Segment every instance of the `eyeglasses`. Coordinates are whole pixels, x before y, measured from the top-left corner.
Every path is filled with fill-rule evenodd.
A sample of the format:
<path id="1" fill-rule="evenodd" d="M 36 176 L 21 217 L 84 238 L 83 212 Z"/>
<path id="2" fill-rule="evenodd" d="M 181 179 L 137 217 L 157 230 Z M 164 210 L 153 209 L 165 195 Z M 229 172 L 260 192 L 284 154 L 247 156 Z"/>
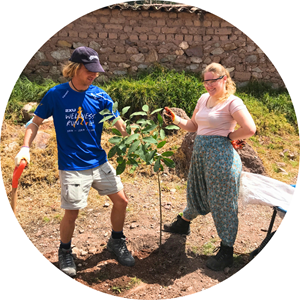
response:
<path id="1" fill-rule="evenodd" d="M 220 79 L 222 79 L 225 75 L 221 76 L 219 78 L 206 80 L 203 81 L 204 85 L 211 85 L 215 83 Z"/>

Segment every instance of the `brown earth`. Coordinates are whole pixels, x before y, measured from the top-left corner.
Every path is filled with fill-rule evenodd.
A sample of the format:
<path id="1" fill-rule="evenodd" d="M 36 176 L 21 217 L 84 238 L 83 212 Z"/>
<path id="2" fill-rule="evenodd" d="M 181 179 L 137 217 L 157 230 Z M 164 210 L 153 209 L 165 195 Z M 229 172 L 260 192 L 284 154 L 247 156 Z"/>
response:
<path id="1" fill-rule="evenodd" d="M 74 280 L 101 292 L 130 299 L 151 299 L 176 298 L 205 290 L 225 280 L 237 272 L 251 261 L 250 253 L 258 247 L 266 236 L 273 211 L 271 207 L 250 205 L 244 207 L 240 200 L 239 211 L 239 229 L 234 250 L 234 265 L 220 272 L 215 272 L 206 268 L 205 262 L 220 242 L 211 215 L 200 216 L 191 223 L 191 234 L 185 237 L 162 232 L 162 246 L 159 246 L 160 219 L 159 210 L 157 176 L 145 169 L 134 175 L 124 175 L 122 178 L 129 201 L 124 231 L 128 241 L 128 246 L 136 260 L 136 265 L 131 268 L 120 265 L 105 247 L 111 231 L 110 218 L 111 203 L 107 197 L 101 197 L 93 190 L 89 193 L 89 206 L 80 212 L 72 241 L 75 260 L 79 272 Z M 64 211 L 60 207 L 60 189 L 57 173 L 53 176 L 48 172 L 43 178 L 33 177 L 34 172 L 42 176 L 44 167 L 34 165 L 46 150 L 32 150 L 32 164 L 23 173 L 18 190 L 18 206 L 16 216 L 25 233 L 38 250 L 56 267 L 58 267 L 59 223 Z M 171 221 L 185 207 L 186 178 L 177 175 L 177 170 L 167 170 L 161 175 L 162 197 L 162 215 L 163 223 Z M 3 179 L 8 197 L 10 199 L 13 158 L 18 151 L 18 147 L 8 152 L 3 150 L 15 141 L 19 143 L 22 138 L 21 127 L 9 125 L 3 127 L 1 147 Z M 282 221 L 278 216 L 272 229 L 276 230 Z M 42 185 L 43 197 L 33 192 Z M 44 124 L 44 130 L 51 133 L 52 127 Z M 108 138 L 104 132 L 103 143 L 106 148 Z M 183 134 L 179 133 L 176 142 L 183 139 Z M 6 160 L 10 167 L 3 164 Z"/>

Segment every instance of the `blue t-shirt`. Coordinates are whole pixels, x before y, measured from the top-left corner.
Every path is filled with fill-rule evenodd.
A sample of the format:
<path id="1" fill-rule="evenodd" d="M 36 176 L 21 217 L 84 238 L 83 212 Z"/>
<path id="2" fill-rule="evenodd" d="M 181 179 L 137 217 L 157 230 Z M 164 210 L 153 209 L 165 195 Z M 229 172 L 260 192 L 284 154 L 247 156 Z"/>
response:
<path id="1" fill-rule="evenodd" d="M 103 123 L 98 122 L 104 117 L 98 113 L 105 109 L 109 109 L 112 113 L 113 102 L 109 95 L 104 91 L 96 86 L 92 85 L 84 92 L 77 92 L 70 88 L 69 83 L 64 83 L 50 89 L 41 101 L 34 114 L 43 119 L 53 116 L 54 124 L 56 133 L 58 153 L 58 168 L 61 170 L 84 170 L 96 167 L 106 162 L 107 158 L 105 151 L 101 148 L 101 136 L 103 127 Z M 112 120 L 120 115 L 117 110 L 112 118 Z"/>

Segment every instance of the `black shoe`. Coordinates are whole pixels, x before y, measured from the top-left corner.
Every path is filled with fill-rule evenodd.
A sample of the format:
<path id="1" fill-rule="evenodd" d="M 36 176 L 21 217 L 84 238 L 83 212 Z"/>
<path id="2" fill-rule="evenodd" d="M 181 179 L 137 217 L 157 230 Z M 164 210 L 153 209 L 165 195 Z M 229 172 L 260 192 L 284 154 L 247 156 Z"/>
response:
<path id="1" fill-rule="evenodd" d="M 130 267 L 134 266 L 135 262 L 134 258 L 128 250 L 126 244 L 126 239 L 125 237 L 120 239 L 113 239 L 111 236 L 110 238 L 107 245 L 107 249 L 115 254 L 119 263 L 125 266 L 130 266 Z"/>
<path id="2" fill-rule="evenodd" d="M 66 274 L 72 277 L 76 276 L 76 267 L 72 253 L 71 247 L 70 249 L 66 249 L 60 248 L 58 252 L 59 262 L 59 266 L 60 270 L 64 272 Z"/>
<path id="3" fill-rule="evenodd" d="M 174 233 L 186 235 L 189 235 L 190 233 L 190 222 L 188 221 L 183 220 L 181 216 L 179 215 L 178 215 L 176 220 L 169 224 L 164 224 L 164 231 Z"/>
<path id="4" fill-rule="evenodd" d="M 224 268 L 232 266 L 233 262 L 233 247 L 226 246 L 221 243 L 220 247 L 217 247 L 214 251 L 214 252 L 218 250 L 219 248 L 219 252 L 214 256 L 209 258 L 206 263 L 206 266 L 211 269 L 215 271 L 219 271 L 224 270 Z"/>

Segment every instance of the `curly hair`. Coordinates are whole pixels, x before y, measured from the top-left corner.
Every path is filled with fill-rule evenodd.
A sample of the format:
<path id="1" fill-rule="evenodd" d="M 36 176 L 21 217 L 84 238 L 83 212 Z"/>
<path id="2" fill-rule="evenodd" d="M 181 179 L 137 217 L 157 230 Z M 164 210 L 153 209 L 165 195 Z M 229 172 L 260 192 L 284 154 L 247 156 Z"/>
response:
<path id="1" fill-rule="evenodd" d="M 81 63 L 72 62 L 68 62 L 68 64 L 64 65 L 63 68 L 62 73 L 65 78 L 69 78 L 70 79 L 74 77 L 81 66 Z"/>
<path id="2" fill-rule="evenodd" d="M 227 78 L 225 85 L 225 90 L 226 88 L 224 95 L 220 98 L 218 102 L 222 102 L 228 99 L 229 96 L 234 94 L 236 91 L 236 86 L 229 73 L 227 69 L 220 64 L 216 63 L 212 63 L 207 66 L 206 67 L 202 73 L 202 79 L 204 79 L 204 74 L 208 72 L 211 72 L 218 75 L 219 76 L 223 76 L 224 74 Z"/>

